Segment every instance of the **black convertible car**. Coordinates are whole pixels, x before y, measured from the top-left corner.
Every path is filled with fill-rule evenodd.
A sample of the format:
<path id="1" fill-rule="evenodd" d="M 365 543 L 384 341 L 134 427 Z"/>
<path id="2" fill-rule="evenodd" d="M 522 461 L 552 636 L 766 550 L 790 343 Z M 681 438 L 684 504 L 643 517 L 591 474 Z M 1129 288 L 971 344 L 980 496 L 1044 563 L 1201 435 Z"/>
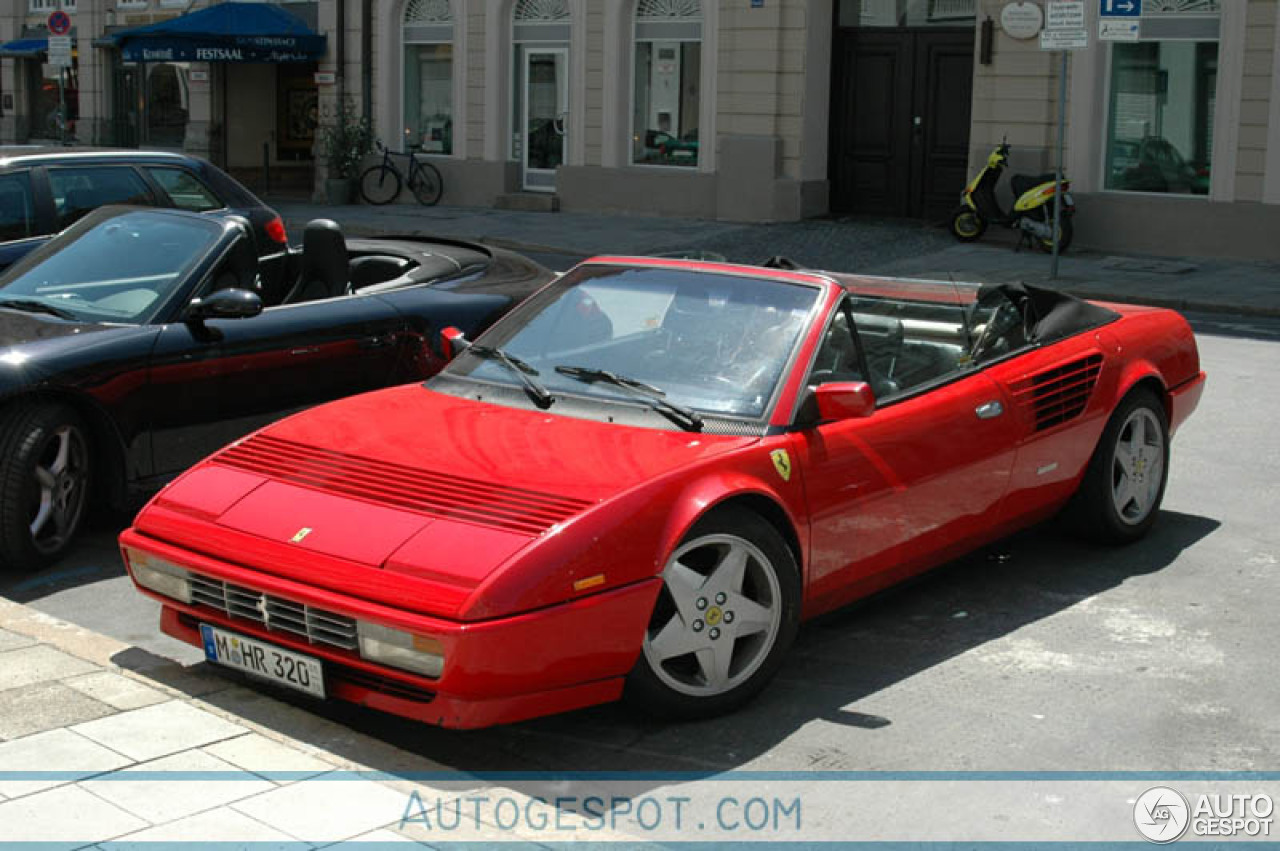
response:
<path id="1" fill-rule="evenodd" d="M 123 507 L 213 450 L 283 414 L 338 397 L 424 378 L 441 367 L 440 331 L 452 325 L 472 337 L 555 275 L 520 255 L 460 241 L 410 238 L 345 239 L 335 223 L 321 219 L 308 225 L 286 281 L 264 286 L 249 225 L 239 216 L 132 207 L 107 207 L 90 214 L 0 275 L 0 562 L 14 569 L 32 568 L 55 558 L 68 547 L 85 513 L 91 487 L 110 504 Z"/>

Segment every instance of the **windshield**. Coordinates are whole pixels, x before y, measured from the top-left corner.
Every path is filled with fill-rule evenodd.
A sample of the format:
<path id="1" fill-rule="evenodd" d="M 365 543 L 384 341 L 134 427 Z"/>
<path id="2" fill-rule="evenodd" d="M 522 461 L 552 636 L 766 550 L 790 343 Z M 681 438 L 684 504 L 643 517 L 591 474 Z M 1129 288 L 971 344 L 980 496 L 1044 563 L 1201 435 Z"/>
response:
<path id="1" fill-rule="evenodd" d="M 562 393 L 635 402 L 640 395 L 715 414 L 754 418 L 764 415 L 781 375 L 821 292 L 817 287 L 723 274 L 670 269 L 589 266 L 580 268 L 549 287 L 485 335 L 482 355 L 462 355 L 450 365 L 447 372 L 515 386 L 520 380 L 511 367 L 492 356 L 495 348 L 537 372 L 528 374 L 554 396 Z"/>
<path id="2" fill-rule="evenodd" d="M 56 239 L 47 251 L 41 250 L 0 277 L 0 308 L 39 310 L 82 321 L 140 323 L 165 301 L 218 240 L 221 230 L 217 223 L 139 210 L 115 216 L 82 227 L 76 226 Z"/>

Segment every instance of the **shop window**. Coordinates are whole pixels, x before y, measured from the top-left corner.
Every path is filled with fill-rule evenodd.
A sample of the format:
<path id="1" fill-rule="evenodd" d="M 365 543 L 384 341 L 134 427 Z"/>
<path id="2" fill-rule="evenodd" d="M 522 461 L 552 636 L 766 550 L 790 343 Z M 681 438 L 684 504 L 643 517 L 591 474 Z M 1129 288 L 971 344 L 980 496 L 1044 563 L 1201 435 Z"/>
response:
<path id="1" fill-rule="evenodd" d="M 1106 151 L 1105 188 L 1112 190 L 1207 196 L 1209 191 L 1213 154 L 1213 126 L 1218 58 L 1217 41 L 1170 41 L 1113 44 Z"/>
<path id="2" fill-rule="evenodd" d="M 24 171 L 0 175 L 0 241 L 20 240 L 32 236 L 34 219 L 32 195 L 29 173 Z"/>
<path id="3" fill-rule="evenodd" d="M 699 126 L 701 99 L 702 45 L 702 10 L 700 0 L 640 0 L 636 11 L 632 161 L 637 164 L 694 167 L 698 166 L 700 151 Z"/>
<path id="4" fill-rule="evenodd" d="M 188 63 L 155 63 L 145 65 L 147 75 L 146 106 L 147 142 L 152 145 L 179 149 L 183 146 L 189 114 Z"/>
<path id="5" fill-rule="evenodd" d="M 405 8 L 403 21 L 404 93 L 403 113 L 406 150 L 415 146 L 428 153 L 453 154 L 453 18 L 450 0 L 409 0 Z"/>
<path id="6" fill-rule="evenodd" d="M 84 215 L 100 207 L 113 204 L 153 205 L 152 195 L 142 177 L 129 166 L 99 166 L 90 167 L 50 168 L 47 174 L 57 213 L 59 230 L 68 227 Z"/>
<path id="7" fill-rule="evenodd" d="M 194 175 L 180 168 L 148 167 L 147 171 L 166 193 L 177 208 L 198 212 L 204 212 L 220 209 L 226 206 L 207 186 Z"/>
<path id="8" fill-rule="evenodd" d="M 30 138 L 49 139 L 63 139 L 64 124 L 66 138 L 74 137 L 78 117 L 78 59 L 73 52 L 73 65 L 68 68 L 61 68 L 44 63 L 30 62 L 28 66 L 35 72 L 28 77 L 30 83 L 29 98 L 31 122 L 29 133 Z M 62 89 L 60 102 L 59 82 L 61 78 Z"/>

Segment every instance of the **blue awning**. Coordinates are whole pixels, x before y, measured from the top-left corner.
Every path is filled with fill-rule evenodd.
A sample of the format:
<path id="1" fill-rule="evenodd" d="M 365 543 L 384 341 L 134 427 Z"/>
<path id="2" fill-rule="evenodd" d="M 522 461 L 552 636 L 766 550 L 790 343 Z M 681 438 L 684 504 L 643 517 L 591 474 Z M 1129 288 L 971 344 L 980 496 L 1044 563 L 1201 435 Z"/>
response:
<path id="1" fill-rule="evenodd" d="M 10 41 L 0 45 L 0 57 L 6 57 L 30 59 L 36 59 L 43 58 L 48 52 L 48 38 L 27 38 Z"/>
<path id="2" fill-rule="evenodd" d="M 112 33 L 108 38 L 119 46 L 124 60 L 142 62 L 193 61 L 216 62 L 261 62 L 274 63 L 315 61 L 323 57 L 326 49 L 326 37 L 313 31 L 299 18 L 280 7 L 264 3 L 225 2 L 168 20 Z"/>

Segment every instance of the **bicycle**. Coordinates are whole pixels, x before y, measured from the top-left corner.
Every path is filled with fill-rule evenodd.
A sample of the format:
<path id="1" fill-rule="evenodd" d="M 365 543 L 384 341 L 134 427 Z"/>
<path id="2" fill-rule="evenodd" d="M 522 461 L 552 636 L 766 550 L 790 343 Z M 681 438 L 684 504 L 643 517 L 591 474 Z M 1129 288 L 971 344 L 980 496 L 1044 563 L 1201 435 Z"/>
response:
<path id="1" fill-rule="evenodd" d="M 381 142 L 377 142 L 377 147 L 383 154 L 382 162 L 365 170 L 361 176 L 360 185 L 361 196 L 371 205 L 383 205 L 397 199 L 405 182 L 405 176 L 392 160 L 393 156 L 407 156 L 409 161 L 408 185 L 419 203 L 425 206 L 434 205 L 439 201 L 443 191 L 443 182 L 439 171 L 429 162 L 420 161 L 414 154 L 417 148 L 411 147 L 409 151 L 397 153 L 391 151 Z"/>

